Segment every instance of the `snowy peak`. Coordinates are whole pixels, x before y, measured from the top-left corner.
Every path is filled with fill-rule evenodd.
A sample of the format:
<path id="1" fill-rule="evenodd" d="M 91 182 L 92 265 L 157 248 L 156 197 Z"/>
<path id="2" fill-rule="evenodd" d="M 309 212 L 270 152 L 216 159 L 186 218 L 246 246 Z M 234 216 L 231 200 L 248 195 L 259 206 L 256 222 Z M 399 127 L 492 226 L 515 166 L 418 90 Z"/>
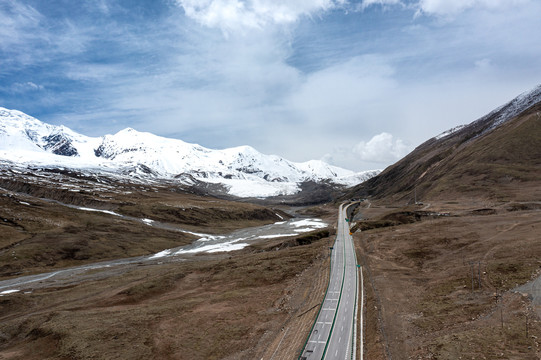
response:
<path id="1" fill-rule="evenodd" d="M 80 135 L 63 126 L 57 126 L 46 124 L 38 120 L 19 111 L 0 108 L 0 133 L 5 137 L 0 145 L 2 149 L 16 148 L 34 151 L 44 150 L 53 154 L 65 156 L 78 156 L 79 154 L 74 142 Z"/>
<path id="2" fill-rule="evenodd" d="M 0 108 L 0 150 L 42 151 L 44 150 L 39 144 L 42 138 L 50 135 L 55 129 L 53 126 L 45 124 L 19 111 L 11 110 Z"/>
<path id="3" fill-rule="evenodd" d="M 73 168 L 83 171 L 90 169 L 97 171 L 115 172 L 120 175 L 142 179 L 164 179 L 181 182 L 190 185 L 199 182 L 218 184 L 228 189 L 230 194 L 240 196 L 267 196 L 296 193 L 300 188 L 300 183 L 308 181 L 333 183 L 350 186 L 377 174 L 373 172 L 356 173 L 315 160 L 302 163 L 295 163 L 275 155 L 265 155 L 250 146 L 242 146 L 220 150 L 213 150 L 179 140 L 162 137 L 146 132 L 139 132 L 129 127 L 114 134 L 96 138 L 84 136 L 65 127 L 46 124 L 21 112 L 0 108 L 0 159 L 21 163 Z"/>

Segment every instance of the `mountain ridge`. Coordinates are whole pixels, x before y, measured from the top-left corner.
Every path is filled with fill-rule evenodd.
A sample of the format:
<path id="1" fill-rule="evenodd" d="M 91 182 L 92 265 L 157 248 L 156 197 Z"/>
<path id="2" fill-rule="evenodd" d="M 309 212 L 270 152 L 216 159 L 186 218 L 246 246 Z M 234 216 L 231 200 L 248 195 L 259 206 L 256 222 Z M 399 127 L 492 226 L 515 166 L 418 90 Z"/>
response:
<path id="1" fill-rule="evenodd" d="M 175 179 L 186 185 L 193 185 L 193 180 L 224 185 L 228 190 L 228 194 L 243 197 L 265 197 L 279 195 L 290 195 L 300 191 L 300 184 L 307 181 L 322 182 L 330 182 L 340 186 L 351 186 L 377 174 L 378 170 L 358 173 L 330 165 L 318 160 L 313 160 L 301 163 L 292 162 L 276 155 L 265 155 L 250 146 L 240 146 L 219 150 L 208 149 L 200 145 L 187 143 L 181 140 L 167 138 L 129 128 L 99 137 L 87 137 L 66 127 L 47 124 L 19 111 L 0 108 L 0 158 L 14 162 L 37 165 L 66 167 L 82 170 L 105 170 L 109 173 L 116 171 L 124 176 L 136 178 L 156 178 Z"/>
<path id="2" fill-rule="evenodd" d="M 534 175 L 541 173 L 541 84 L 519 95 L 512 100 L 469 124 L 456 127 L 429 139 L 417 147 L 402 159 L 367 181 L 350 189 L 346 197 L 370 197 L 395 201 L 417 202 L 419 199 L 440 198 L 454 199 L 481 196 L 490 199 L 508 199 L 529 198 L 525 192 L 528 188 L 532 197 L 541 197 L 539 193 L 539 177 Z"/>

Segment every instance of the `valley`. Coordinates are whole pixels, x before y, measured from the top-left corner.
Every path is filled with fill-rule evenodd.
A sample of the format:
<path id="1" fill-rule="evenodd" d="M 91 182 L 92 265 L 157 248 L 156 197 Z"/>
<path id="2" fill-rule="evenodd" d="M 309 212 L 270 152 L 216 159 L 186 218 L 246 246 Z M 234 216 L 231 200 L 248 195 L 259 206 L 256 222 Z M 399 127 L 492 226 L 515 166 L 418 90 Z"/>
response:
<path id="1" fill-rule="evenodd" d="M 0 360 L 541 360 L 541 44 L 541 0 L 89 0 L 0 0 Z"/>
<path id="2" fill-rule="evenodd" d="M 325 222 L 314 219 L 301 208 L 304 216 L 295 218 L 291 208 L 272 208 L 192 194 L 161 186 L 135 184 L 91 185 L 88 180 L 57 173 L 28 174 L 12 172 L 2 178 L 0 238 L 2 242 L 0 292 L 0 359 L 86 358 L 148 358 L 195 359 L 250 358 L 264 354 L 285 325 L 309 329 L 313 310 L 318 300 L 318 288 L 324 289 L 328 259 L 327 249 L 333 229 L 326 226 L 335 216 L 333 206 L 317 210 Z M 281 341 L 278 352 L 295 353 L 303 340 L 300 331 L 298 337 Z M 138 343 L 135 348 L 126 348 L 127 343 Z M 242 246 L 229 249 L 228 244 Z"/>
<path id="3" fill-rule="evenodd" d="M 539 120 L 541 86 L 476 121 L 428 140 L 402 159 L 354 187 L 335 183 L 329 178 L 300 177 L 271 182 L 262 171 L 255 175 L 251 166 L 241 168 L 234 180 L 249 190 L 244 197 L 234 196 L 229 177 L 209 179 L 210 175 L 158 176 L 143 162 L 131 162 L 133 172 L 123 172 L 128 168 L 73 166 L 73 153 L 53 156 L 56 162 L 68 158 L 65 163 L 16 162 L 11 155 L 0 162 L 0 359 L 285 359 L 353 356 L 370 359 L 539 359 L 541 330 L 539 288 L 541 249 L 539 238 L 541 222 L 541 124 Z M 357 268 L 350 246 L 344 246 L 349 231 L 364 280 L 364 303 L 353 306 L 364 325 L 353 340 L 354 310 L 345 310 L 338 329 L 324 334 L 330 342 L 321 341 L 320 326 L 333 325 L 343 290 L 348 303 L 355 297 L 351 280 Z M 298 191 L 256 195 L 252 175 L 274 187 L 292 183 Z M 341 264 L 332 252 L 350 252 Z M 41 144 L 33 153 L 55 149 Z M 109 154 L 118 147 L 102 148 L 100 154 Z M 354 270 L 347 277 L 339 268 Z M 37 137 L 31 147 L 45 139 Z M 317 350 L 305 344 L 319 344 Z M 323 305 L 336 302 L 336 308 Z"/>

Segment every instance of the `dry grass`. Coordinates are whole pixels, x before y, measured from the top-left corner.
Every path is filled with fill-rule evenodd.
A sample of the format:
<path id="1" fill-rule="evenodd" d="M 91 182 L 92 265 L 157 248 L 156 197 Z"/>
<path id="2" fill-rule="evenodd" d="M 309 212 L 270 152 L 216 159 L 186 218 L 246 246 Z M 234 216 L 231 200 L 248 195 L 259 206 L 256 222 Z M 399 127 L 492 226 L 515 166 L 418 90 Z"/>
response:
<path id="1" fill-rule="evenodd" d="M 393 358 L 402 359 L 456 359 L 461 358 L 514 359 L 537 359 L 540 355 L 537 337 L 541 337 L 541 324 L 535 312 L 528 306 L 529 301 L 510 291 L 518 285 L 527 282 L 541 269 L 541 244 L 538 237 L 541 215 L 539 211 L 506 211 L 504 205 L 482 216 L 471 209 L 457 209 L 453 203 L 454 216 L 366 231 L 356 235 L 361 258 L 365 258 L 371 272 L 372 283 L 368 282 L 369 291 L 375 295 L 368 298 L 367 340 L 368 352 L 378 358 L 382 352 L 379 340 L 387 346 Z M 377 307 L 383 320 L 379 323 L 370 312 Z M 525 315 L 530 316 L 529 337 L 525 335 Z M 445 209 L 445 204 L 438 204 L 439 209 Z M 501 313 L 504 319 L 503 330 L 501 326 Z M 472 292 L 472 266 L 474 288 Z M 479 289 L 479 274 L 482 282 Z"/>
<path id="2" fill-rule="evenodd" d="M 327 250 L 329 239 L 318 239 L 307 245 L 286 247 L 279 251 L 250 248 L 224 258 L 207 259 L 203 257 L 175 264 L 142 266 L 120 277 L 88 282 L 64 288 L 38 290 L 30 294 L 15 294 L 0 298 L 0 320 L 2 324 L 0 335 L 0 359 L 151 359 L 251 359 L 265 357 L 270 343 L 281 344 L 277 351 L 285 351 L 288 357 L 294 357 L 313 320 L 314 313 L 297 316 L 321 300 L 323 282 L 318 275 L 325 274 L 328 267 Z M 292 324 L 300 326 L 293 331 L 301 336 L 296 343 L 280 342 L 283 327 Z M 319 289 L 315 295 L 305 290 L 310 288 Z"/>
<path id="3" fill-rule="evenodd" d="M 541 200 L 541 190 L 539 174 L 541 170 L 541 126 L 537 114 L 541 109 L 540 102 L 521 115 L 478 137 L 490 124 L 474 123 L 448 137 L 439 140 L 431 139 L 422 144 L 404 158 L 386 169 L 379 175 L 353 188 L 344 198 L 375 197 L 386 200 L 387 204 L 413 202 L 415 191 L 418 199 L 463 200 L 470 198 L 486 198 L 497 201 L 537 201 Z"/>
<path id="4" fill-rule="evenodd" d="M 158 188 L 154 191 L 132 191 L 128 194 L 101 194 L 106 200 L 99 202 L 89 200 L 89 196 L 77 193 L 68 195 L 81 206 L 92 206 L 133 216 L 133 218 L 124 218 L 105 213 L 85 211 L 26 195 L 7 191 L 0 191 L 0 278 L 46 271 L 52 269 L 99 261 L 152 254 L 162 250 L 189 244 L 194 240 L 194 236 L 176 231 L 147 225 L 137 220 L 145 218 L 161 221 L 172 229 L 179 228 L 204 233 L 226 233 L 235 229 L 266 224 L 279 220 L 276 211 L 260 206 L 172 192 L 167 189 Z M 63 190 L 58 192 L 57 197 L 64 198 Z M 31 192 L 36 187 L 28 187 L 26 191 Z"/>

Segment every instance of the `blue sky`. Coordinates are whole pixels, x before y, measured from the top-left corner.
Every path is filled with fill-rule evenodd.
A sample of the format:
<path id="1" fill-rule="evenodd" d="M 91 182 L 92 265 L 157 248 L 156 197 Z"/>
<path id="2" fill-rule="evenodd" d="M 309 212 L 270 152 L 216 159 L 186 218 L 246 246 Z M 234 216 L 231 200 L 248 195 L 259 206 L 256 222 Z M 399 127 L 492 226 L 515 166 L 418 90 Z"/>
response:
<path id="1" fill-rule="evenodd" d="M 332 164 L 355 170 L 382 168 L 394 162 L 425 140 L 457 125 L 471 122 L 519 94 L 541 83 L 541 20 L 541 2 L 536 0 L 86 0 L 0 0 L 0 107 L 20 110 L 45 122 L 65 125 L 85 135 L 99 136 L 129 127 L 214 148 L 250 145 L 264 153 L 280 155 L 294 161 L 323 159 Z"/>

